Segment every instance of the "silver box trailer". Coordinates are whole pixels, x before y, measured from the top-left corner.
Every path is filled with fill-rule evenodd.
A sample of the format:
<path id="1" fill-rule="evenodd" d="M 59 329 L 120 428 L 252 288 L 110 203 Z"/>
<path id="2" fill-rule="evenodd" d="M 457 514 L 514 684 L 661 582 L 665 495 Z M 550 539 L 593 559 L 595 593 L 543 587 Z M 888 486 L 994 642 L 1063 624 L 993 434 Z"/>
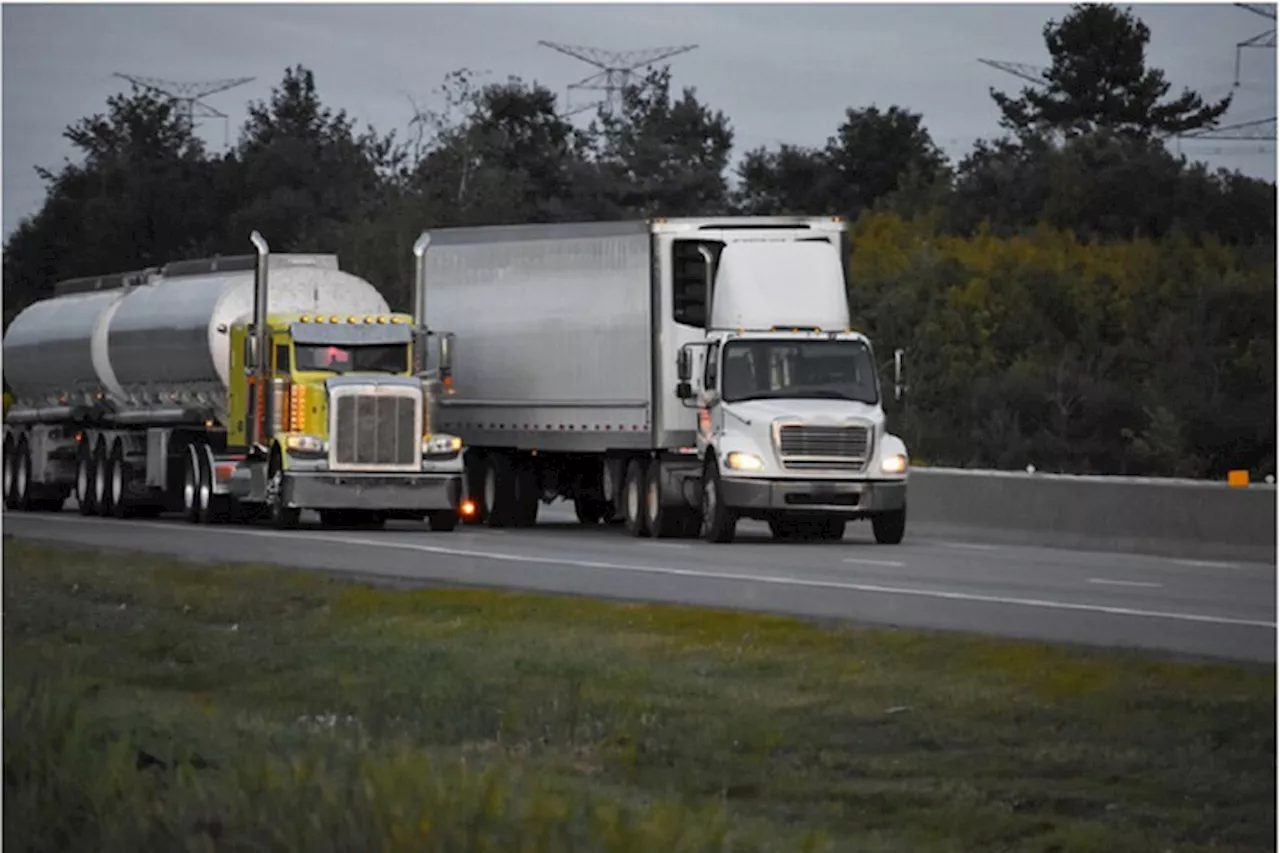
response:
<path id="1" fill-rule="evenodd" d="M 695 396 L 689 383 L 694 361 L 718 371 L 721 343 L 748 338 L 791 346 L 788 336 L 809 335 L 817 346 L 837 334 L 870 350 L 869 341 L 850 329 L 844 283 L 845 223 L 830 217 L 730 217 L 446 229 L 426 234 L 424 305 L 418 307 L 430 329 L 447 329 L 453 337 L 452 391 L 441 403 L 442 428 L 464 439 L 468 487 L 478 505 L 475 520 L 498 526 L 533 524 L 540 500 L 571 499 L 584 524 L 620 517 L 633 535 L 703 535 L 725 540 L 705 525 L 707 459 L 716 459 L 718 441 L 700 433 L 700 423 L 725 421 L 724 413 L 747 417 L 759 401 L 728 404 L 709 389 Z M 774 452 L 773 464 L 716 481 L 741 495 L 740 505 L 727 507 L 729 535 L 737 517 L 766 518 L 780 534 L 802 522 L 843 533 L 844 521 L 892 510 L 905 501 L 905 447 L 901 449 L 903 471 L 883 475 L 865 439 L 859 468 L 837 458 L 834 468 L 789 466 Z M 876 380 L 874 404 L 850 403 L 840 413 L 808 411 L 830 403 L 784 392 L 769 399 L 771 411 L 784 404 L 789 418 L 884 433 Z M 858 503 L 801 504 L 772 494 L 779 480 L 790 490 L 817 479 L 821 497 L 843 487 L 858 492 Z M 768 488 L 771 493 L 746 495 L 729 478 Z M 773 278 L 753 276 L 752 270 L 770 269 Z"/>

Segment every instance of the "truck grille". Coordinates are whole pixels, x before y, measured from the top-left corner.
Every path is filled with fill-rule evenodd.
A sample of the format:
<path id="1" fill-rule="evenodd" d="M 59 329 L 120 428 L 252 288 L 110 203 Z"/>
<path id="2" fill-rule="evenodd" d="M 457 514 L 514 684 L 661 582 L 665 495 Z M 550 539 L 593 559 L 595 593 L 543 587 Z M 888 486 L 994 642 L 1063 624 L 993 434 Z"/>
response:
<path id="1" fill-rule="evenodd" d="M 866 466 L 871 450 L 871 430 L 865 426 L 849 426 L 835 427 L 796 425 L 786 425 L 779 430 L 779 453 L 784 467 L 791 469 L 831 469 L 860 470 Z"/>
<path id="2" fill-rule="evenodd" d="M 417 399 L 404 395 L 344 394 L 335 398 L 335 433 L 332 437 L 333 449 L 333 463 L 344 466 L 376 467 L 387 466 L 418 468 L 422 444 L 417 428 Z"/>

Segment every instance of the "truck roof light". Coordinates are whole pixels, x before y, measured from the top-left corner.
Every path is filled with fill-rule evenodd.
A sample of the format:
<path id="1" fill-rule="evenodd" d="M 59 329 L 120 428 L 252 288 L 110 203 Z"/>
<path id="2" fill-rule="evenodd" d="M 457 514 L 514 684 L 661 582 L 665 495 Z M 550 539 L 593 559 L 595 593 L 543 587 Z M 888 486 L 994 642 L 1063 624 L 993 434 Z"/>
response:
<path id="1" fill-rule="evenodd" d="M 302 314 L 300 318 L 300 323 L 310 323 L 311 319 L 310 315 L 306 314 Z"/>

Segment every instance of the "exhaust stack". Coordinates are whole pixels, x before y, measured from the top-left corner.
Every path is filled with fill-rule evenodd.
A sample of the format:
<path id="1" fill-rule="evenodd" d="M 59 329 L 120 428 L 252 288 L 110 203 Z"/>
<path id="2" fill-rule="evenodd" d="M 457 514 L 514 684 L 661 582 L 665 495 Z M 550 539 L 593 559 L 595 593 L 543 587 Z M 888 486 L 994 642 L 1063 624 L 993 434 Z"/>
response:
<path id="1" fill-rule="evenodd" d="M 255 415 L 252 421 L 252 432 L 247 443 L 251 446 L 260 443 L 266 428 L 271 422 L 267 408 L 270 404 L 270 396 L 267 392 L 269 377 L 269 337 L 267 324 L 268 306 L 268 269 L 270 249 L 266 241 L 256 229 L 249 237 L 257 253 L 254 284 L 254 309 L 253 316 L 255 343 L 254 392 Z"/>
<path id="2" fill-rule="evenodd" d="M 428 336 L 425 308 L 426 288 L 426 253 L 431 241 L 430 233 L 424 230 L 413 244 L 413 253 L 415 257 L 415 267 L 412 311 L 414 319 L 414 372 L 420 375 L 425 371 L 428 362 L 426 351 Z"/>

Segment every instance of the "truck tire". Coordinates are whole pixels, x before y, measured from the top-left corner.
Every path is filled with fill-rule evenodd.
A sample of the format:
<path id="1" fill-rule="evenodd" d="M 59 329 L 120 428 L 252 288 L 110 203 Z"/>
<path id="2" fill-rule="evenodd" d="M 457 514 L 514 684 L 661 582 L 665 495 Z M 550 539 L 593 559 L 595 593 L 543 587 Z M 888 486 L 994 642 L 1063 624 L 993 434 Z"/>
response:
<path id="1" fill-rule="evenodd" d="M 94 479 L 95 467 L 91 442 L 87 438 L 79 443 L 77 454 L 77 466 L 75 495 L 79 513 L 85 516 L 95 515 L 96 508 Z"/>
<path id="2" fill-rule="evenodd" d="M 105 518 L 112 516 L 109 483 L 110 469 L 108 451 L 105 439 L 100 437 L 96 442 L 93 455 L 94 476 L 93 480 L 94 510 L 97 516 Z"/>
<path id="3" fill-rule="evenodd" d="M 645 522 L 651 536 L 660 539 L 681 537 L 687 534 L 691 526 L 688 519 L 690 513 L 682 507 L 664 506 L 661 499 L 661 463 L 655 459 L 648 466 L 645 482 L 644 501 Z"/>
<path id="4" fill-rule="evenodd" d="M 3 500 L 6 508 L 12 510 L 16 509 L 16 500 L 14 488 L 16 483 L 16 449 L 11 437 L 6 435 L 3 446 Z"/>
<path id="5" fill-rule="evenodd" d="M 109 503 L 111 516 L 117 519 L 124 519 L 131 516 L 129 501 L 130 472 L 125 462 L 122 442 L 116 441 L 113 446 L 109 459 L 109 467 L 110 473 L 108 483 L 110 496 Z"/>
<path id="6" fill-rule="evenodd" d="M 513 525 L 516 516 L 517 482 L 511 458 L 506 453 L 492 453 L 486 456 L 484 467 L 484 485 L 481 502 L 486 519 L 487 526 L 494 528 L 505 528 Z"/>
<path id="7" fill-rule="evenodd" d="M 701 531 L 702 538 L 711 543 L 723 544 L 732 542 L 736 532 L 737 519 L 735 513 L 723 503 L 723 495 L 720 485 L 720 476 L 717 463 L 709 451 L 702 484 Z"/>
<path id="8" fill-rule="evenodd" d="M 14 500 L 14 509 L 24 512 L 30 512 L 33 508 L 30 485 L 31 468 L 30 449 L 25 436 L 19 440 L 17 449 L 13 488 Z"/>
<path id="9" fill-rule="evenodd" d="M 185 520 L 193 524 L 202 523 L 203 519 L 200 505 L 202 482 L 202 465 L 196 445 L 193 441 L 186 448 L 186 462 L 184 467 L 183 498 L 183 515 Z"/>
<path id="10" fill-rule="evenodd" d="M 644 508 L 644 500 L 647 466 L 645 460 L 633 459 L 628 464 L 625 470 L 622 492 L 622 499 L 624 518 L 624 527 L 628 535 L 635 537 L 643 537 L 649 534 Z"/>
<path id="11" fill-rule="evenodd" d="M 607 503 L 598 499 L 575 496 L 573 501 L 576 517 L 581 524 L 591 526 L 598 525 L 611 510 Z"/>
<path id="12" fill-rule="evenodd" d="M 896 545 L 901 543 L 904 537 L 905 529 L 906 511 L 905 507 L 901 509 L 884 512 L 872 516 L 873 533 L 878 544 Z"/>
<path id="13" fill-rule="evenodd" d="M 267 508 L 272 525 L 278 529 L 295 529 L 299 524 L 301 512 L 299 508 L 288 507 L 284 502 L 283 485 L 283 467 L 279 447 L 272 450 L 268 468 L 268 495 Z"/>

